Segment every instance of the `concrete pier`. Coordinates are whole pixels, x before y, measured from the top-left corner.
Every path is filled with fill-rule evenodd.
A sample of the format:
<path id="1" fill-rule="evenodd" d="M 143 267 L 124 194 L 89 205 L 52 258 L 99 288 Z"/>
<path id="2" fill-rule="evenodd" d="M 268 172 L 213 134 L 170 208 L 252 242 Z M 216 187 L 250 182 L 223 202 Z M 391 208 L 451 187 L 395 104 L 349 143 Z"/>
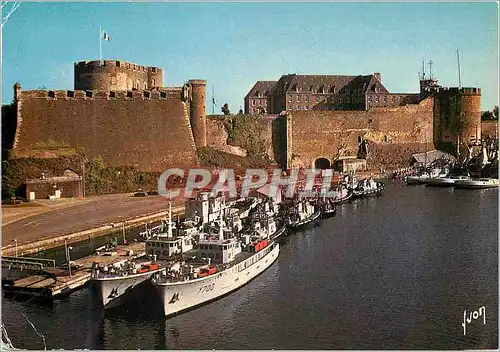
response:
<path id="1" fill-rule="evenodd" d="M 81 288 L 90 280 L 92 263 L 97 262 L 100 266 L 111 265 L 124 260 L 145 255 L 145 242 L 133 242 L 129 244 L 117 246 L 112 252 L 107 252 L 100 255 L 93 255 L 72 261 L 78 266 L 82 266 L 78 269 L 71 269 L 71 276 L 68 268 L 61 267 L 53 268 L 44 268 L 43 273 L 39 272 L 33 275 L 15 280 L 10 282 L 4 278 L 3 289 L 6 292 L 50 298 L 66 294 Z"/>

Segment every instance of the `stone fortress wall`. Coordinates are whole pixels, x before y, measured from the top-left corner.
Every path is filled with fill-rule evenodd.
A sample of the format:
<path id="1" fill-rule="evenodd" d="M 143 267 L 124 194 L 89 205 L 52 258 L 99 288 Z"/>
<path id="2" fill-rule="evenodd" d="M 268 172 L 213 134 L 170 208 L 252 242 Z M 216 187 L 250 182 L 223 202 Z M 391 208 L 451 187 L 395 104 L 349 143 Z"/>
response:
<path id="1" fill-rule="evenodd" d="M 469 142 L 481 134 L 480 107 L 480 88 L 448 88 L 438 87 L 422 96 L 421 102 L 392 107 L 374 107 L 364 111 L 288 111 L 278 115 L 229 115 L 221 119 L 232 119 L 234 128 L 244 127 L 245 131 L 231 130 L 231 139 L 223 122 L 206 118 L 206 81 L 198 79 L 189 80 L 181 87 L 162 87 L 163 71 L 159 68 L 142 66 L 121 61 L 106 60 L 75 63 L 75 90 L 22 90 L 20 84 L 15 86 L 14 116 L 9 116 L 6 126 L 13 126 L 12 146 L 3 147 L 11 150 L 14 157 L 24 157 L 36 154 L 45 148 L 82 148 L 89 157 L 100 157 L 112 166 L 134 166 L 140 170 L 161 172 L 172 166 L 187 167 L 197 165 L 197 148 L 206 146 L 244 156 L 250 146 L 255 154 L 256 143 L 264 142 L 265 153 L 282 167 L 302 166 L 314 167 L 317 159 L 327 159 L 330 164 L 340 157 L 357 156 L 363 143 L 368 149 L 367 163 L 369 168 L 404 166 L 408 164 L 413 154 L 438 147 L 449 140 L 452 147 L 456 137 Z M 257 133 L 251 133 L 248 124 L 235 124 L 233 119 L 244 119 L 257 118 Z"/>

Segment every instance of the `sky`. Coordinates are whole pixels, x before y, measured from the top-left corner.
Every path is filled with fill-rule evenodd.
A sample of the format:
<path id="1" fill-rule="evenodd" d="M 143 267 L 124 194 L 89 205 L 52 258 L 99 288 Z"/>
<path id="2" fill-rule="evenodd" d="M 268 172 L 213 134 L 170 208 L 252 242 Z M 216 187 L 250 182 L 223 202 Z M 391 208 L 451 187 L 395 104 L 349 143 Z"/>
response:
<path id="1" fill-rule="evenodd" d="M 412 3 L 322 2 L 220 2 L 216 3 L 200 2 L 127 3 L 93 2 L 67 3 L 23 2 L 2 29 L 2 100 L 3 104 L 12 102 L 14 82 L 19 82 L 23 89 L 73 89 L 73 64 L 78 61 L 99 59 L 99 26 L 103 27 L 112 40 L 102 43 L 103 59 L 117 59 L 147 66 L 161 67 L 164 71 L 164 86 L 180 86 L 190 79 L 205 79 L 207 83 L 207 115 L 212 113 L 212 89 L 218 103 L 215 112 L 220 113 L 221 104 L 228 103 L 231 112 L 237 112 L 244 104 L 244 98 L 257 80 L 278 80 L 281 75 L 292 73 L 301 74 L 361 75 L 380 72 L 384 84 L 391 93 L 419 92 L 418 74 L 422 71 L 422 62 L 432 60 L 432 74 L 444 86 L 458 86 L 457 49 L 459 49 L 462 85 L 482 88 L 482 110 L 491 110 L 498 102 L 498 5 L 494 2 L 483 3 L 473 2 Z"/>

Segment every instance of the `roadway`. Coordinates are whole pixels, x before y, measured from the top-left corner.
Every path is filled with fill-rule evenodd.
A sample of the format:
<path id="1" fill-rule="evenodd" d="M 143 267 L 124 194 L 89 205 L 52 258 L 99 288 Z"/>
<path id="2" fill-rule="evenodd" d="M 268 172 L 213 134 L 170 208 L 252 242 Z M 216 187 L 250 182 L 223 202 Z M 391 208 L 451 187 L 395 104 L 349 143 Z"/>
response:
<path id="1" fill-rule="evenodd" d="M 40 205 L 37 212 L 33 206 L 27 207 L 25 212 L 17 206 L 2 207 L 3 218 L 2 231 L 2 247 L 12 244 L 15 239 L 20 244 L 87 230 L 101 226 L 167 210 L 167 198 L 160 196 L 133 197 L 133 194 L 120 194 L 116 195 L 96 196 L 70 202 L 66 200 L 52 200 L 46 202 L 52 202 L 53 207 Z M 181 202 L 174 202 L 178 206 Z"/>

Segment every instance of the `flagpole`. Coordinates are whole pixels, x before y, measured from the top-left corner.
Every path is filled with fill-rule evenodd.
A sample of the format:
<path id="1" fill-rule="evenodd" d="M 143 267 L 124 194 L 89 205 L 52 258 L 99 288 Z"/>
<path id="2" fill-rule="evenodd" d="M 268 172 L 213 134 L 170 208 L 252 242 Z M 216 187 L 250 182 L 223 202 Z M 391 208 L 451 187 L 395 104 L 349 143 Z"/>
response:
<path id="1" fill-rule="evenodd" d="M 100 62 L 102 62 L 102 29 L 100 25 L 99 30 L 99 40 L 100 56 Z"/>

